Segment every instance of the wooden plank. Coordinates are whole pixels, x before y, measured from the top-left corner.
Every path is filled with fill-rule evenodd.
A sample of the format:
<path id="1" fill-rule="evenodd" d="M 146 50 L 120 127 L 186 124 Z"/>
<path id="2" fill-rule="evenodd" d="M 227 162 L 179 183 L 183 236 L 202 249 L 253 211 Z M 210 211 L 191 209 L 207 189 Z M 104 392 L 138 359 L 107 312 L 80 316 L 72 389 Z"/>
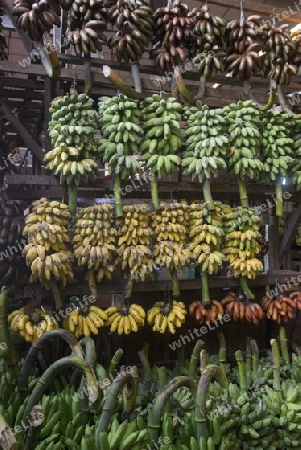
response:
<path id="1" fill-rule="evenodd" d="M 300 202 L 292 214 L 286 231 L 280 244 L 279 251 L 279 259 L 281 262 L 284 256 L 285 252 L 289 250 L 295 238 L 297 228 L 300 223 L 301 219 L 301 204 Z"/>
<path id="2" fill-rule="evenodd" d="M 55 176 L 49 175 L 33 175 L 7 174 L 6 177 L 6 181 L 8 185 L 41 185 L 54 186 L 58 186 L 60 185 L 58 180 Z"/>
<path id="3" fill-rule="evenodd" d="M 40 90 L 44 91 L 44 84 L 42 81 L 38 81 L 30 79 L 19 78 L 15 77 L 14 78 L 10 77 L 0 77 L 0 85 L 3 86 L 8 87 L 13 87 L 29 89 Z"/>
<path id="4" fill-rule="evenodd" d="M 47 189 L 42 189 L 38 191 L 30 190 L 23 191 L 19 189 L 18 190 L 6 189 L 7 197 L 12 200 L 14 199 L 27 200 L 31 201 L 36 200 L 42 198 L 40 197 L 45 197 L 50 198 L 56 200 L 62 200 L 64 194 L 64 190 L 63 187 L 59 187 L 55 188 Z"/>
<path id="5" fill-rule="evenodd" d="M 0 88 L 0 94 L 1 98 L 5 98 L 6 99 L 10 98 L 19 99 L 24 99 L 24 94 L 31 92 L 30 93 L 30 100 L 35 100 L 39 101 L 43 100 L 43 96 L 44 97 L 42 92 L 38 92 L 33 90 L 25 89 L 19 90 L 21 89 L 10 89 Z"/>

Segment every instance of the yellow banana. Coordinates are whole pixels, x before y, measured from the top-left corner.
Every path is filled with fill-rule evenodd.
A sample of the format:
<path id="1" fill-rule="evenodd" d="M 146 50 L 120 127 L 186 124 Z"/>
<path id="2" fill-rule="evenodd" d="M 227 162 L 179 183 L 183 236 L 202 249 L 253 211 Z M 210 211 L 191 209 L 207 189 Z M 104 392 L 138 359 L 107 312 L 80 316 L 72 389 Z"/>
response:
<path id="1" fill-rule="evenodd" d="M 117 331 L 119 335 L 122 335 L 124 332 L 124 320 L 125 316 L 121 316 L 119 322 L 118 326 L 118 330 Z"/>

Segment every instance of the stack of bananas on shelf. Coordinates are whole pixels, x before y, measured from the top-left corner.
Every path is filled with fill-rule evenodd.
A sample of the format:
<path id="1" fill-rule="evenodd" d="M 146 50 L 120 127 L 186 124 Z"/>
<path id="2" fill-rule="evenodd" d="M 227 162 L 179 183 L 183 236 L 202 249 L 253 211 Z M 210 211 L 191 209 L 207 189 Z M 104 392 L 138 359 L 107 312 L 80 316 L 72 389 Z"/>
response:
<path id="1" fill-rule="evenodd" d="M 205 308 L 202 301 L 197 301 L 192 302 L 189 306 L 189 314 L 193 316 L 201 324 L 207 324 L 211 322 L 213 323 L 217 321 L 222 319 L 224 314 L 224 309 L 222 304 L 216 300 L 212 300 L 211 303 L 210 309 Z"/>
<path id="2" fill-rule="evenodd" d="M 44 159 L 46 163 L 45 168 L 52 170 L 55 175 L 60 176 L 60 183 L 74 183 L 78 185 L 83 182 L 86 182 L 97 177 L 98 173 L 98 167 L 93 158 L 96 148 L 94 141 L 95 130 L 97 127 L 97 114 L 93 107 L 93 100 L 85 94 L 72 93 L 63 97 L 59 97 L 53 100 L 50 109 L 52 116 L 49 126 L 49 132 L 54 149 L 45 154 Z"/>
<path id="3" fill-rule="evenodd" d="M 36 308 L 26 310 L 22 309 L 14 311 L 8 315 L 8 321 L 10 325 L 12 332 L 17 334 L 23 338 L 28 342 L 34 343 L 38 339 L 45 333 L 48 331 L 60 328 L 55 318 L 47 314 L 41 309 Z"/>
<path id="4" fill-rule="evenodd" d="M 21 253 L 26 243 L 26 239 L 22 239 L 22 233 L 24 225 L 24 210 L 26 205 L 22 201 L 16 200 L 7 200 L 2 192 L 0 196 L 0 267 L 0 285 L 4 285 L 8 284 L 13 280 L 24 277 L 25 267 L 24 262 L 21 257 Z"/>
<path id="5" fill-rule="evenodd" d="M 183 64 L 186 59 L 186 55 L 185 48 L 188 48 L 192 33 L 191 30 L 191 18 L 188 16 L 189 8 L 187 4 L 181 2 L 181 0 L 174 0 L 169 2 L 167 6 L 158 8 L 154 14 L 153 47 L 150 55 L 154 62 L 156 69 L 161 73 L 168 72 L 172 72 L 175 67 Z"/>
<path id="6" fill-rule="evenodd" d="M 181 164 L 184 169 L 183 174 L 190 174 L 193 180 L 196 178 L 202 183 L 206 179 L 210 180 L 211 176 L 218 177 L 218 169 L 226 168 L 226 156 L 229 151 L 229 141 L 226 135 L 227 123 L 222 109 L 209 109 L 208 106 L 197 103 L 195 106 L 186 106 L 184 112 L 186 119 L 186 126 L 184 134 L 185 148 Z"/>
<path id="7" fill-rule="evenodd" d="M 60 2 L 53 0 L 41 0 L 33 2 L 32 0 L 14 0 L 13 4 L 12 15 L 17 17 L 17 27 L 26 32 L 32 40 L 40 40 L 45 32 L 50 32 L 54 25 L 60 27 L 61 23 L 60 18 L 61 13 Z"/>
<path id="8" fill-rule="evenodd" d="M 259 158 L 260 154 L 260 113 L 256 104 L 250 100 L 245 101 L 239 101 L 223 108 L 226 115 L 228 123 L 230 150 L 227 162 L 228 170 L 241 178 L 246 176 L 252 179 L 258 179 L 260 175 L 263 165 Z"/>
<path id="9" fill-rule="evenodd" d="M 248 80 L 254 74 L 258 73 L 262 68 L 262 56 L 260 56 L 260 50 L 262 50 L 262 46 L 260 29 L 261 17 L 256 15 L 249 16 L 246 19 L 241 11 L 241 16 L 239 20 L 232 20 L 226 24 L 226 38 L 227 56 L 225 60 L 226 71 L 234 77 L 238 76 L 240 80 Z"/>
<path id="10" fill-rule="evenodd" d="M 153 232 L 150 226 L 150 222 L 151 214 L 149 205 L 145 204 L 135 204 L 131 205 L 124 205 L 123 210 L 124 214 L 122 219 L 120 219 L 118 229 L 118 243 L 116 264 L 121 263 L 121 267 L 126 278 L 135 281 L 144 281 L 151 276 L 155 268 L 155 266 L 150 248 Z"/>
<path id="11" fill-rule="evenodd" d="M 187 246 L 187 240 L 189 217 L 188 205 L 185 202 L 179 203 L 174 202 L 170 203 L 165 203 L 161 202 L 161 209 L 153 213 L 153 226 L 155 242 L 153 251 L 156 266 L 160 268 L 167 268 L 170 272 L 174 270 L 180 271 L 185 269 L 190 264 L 192 255 Z"/>
<path id="12" fill-rule="evenodd" d="M 295 314 L 296 304 L 294 300 L 281 294 L 277 297 L 266 294 L 261 300 L 261 304 L 262 308 L 265 313 L 267 318 L 277 322 L 280 326 L 281 325 L 288 323 L 289 319 L 293 318 Z"/>
<path id="13" fill-rule="evenodd" d="M 171 303 L 157 302 L 154 305 L 147 313 L 147 318 L 148 324 L 152 326 L 152 330 L 157 332 L 164 333 L 168 330 L 170 333 L 175 334 L 177 328 L 181 327 L 185 321 L 187 311 L 186 311 L 184 303 L 173 300 Z"/>
<path id="14" fill-rule="evenodd" d="M 77 56 L 82 56 L 89 57 L 91 53 L 101 52 L 103 43 L 107 42 L 107 38 L 103 32 L 107 27 L 107 11 L 103 0 L 92 1 L 88 2 L 84 0 L 63 0 L 64 9 L 69 9 L 65 39 L 65 48 L 68 48 L 72 45 Z"/>
<path id="15" fill-rule="evenodd" d="M 301 148 L 300 144 L 301 138 L 301 119 L 295 117 L 295 126 L 293 136 L 293 140 L 292 149 L 287 147 L 285 149 L 285 154 L 288 153 L 288 156 L 294 157 L 294 162 L 290 165 L 289 170 L 289 175 L 292 182 L 296 187 L 299 192 L 301 189 Z M 291 153 L 293 150 L 293 154 Z"/>
<path id="16" fill-rule="evenodd" d="M 181 160 L 177 153 L 180 151 L 182 143 L 182 135 L 180 125 L 182 105 L 172 97 L 168 97 L 165 93 L 160 93 L 144 99 L 142 105 L 142 110 L 144 138 L 140 146 L 140 150 L 142 154 L 140 159 L 145 162 L 145 168 L 147 168 L 159 178 L 173 173 L 175 169 L 176 165 L 180 164 Z"/>
<path id="17" fill-rule="evenodd" d="M 96 282 L 101 282 L 104 277 L 111 279 L 115 267 L 116 243 L 116 237 L 117 233 L 113 223 L 113 206 L 109 203 L 102 203 L 84 208 L 78 209 L 76 219 L 73 241 L 74 255 L 80 267 L 84 266 L 86 270 L 86 278 L 91 289 L 96 289 Z"/>
<path id="18" fill-rule="evenodd" d="M 27 265 L 31 271 L 31 282 L 39 281 L 44 289 L 51 290 L 58 280 L 64 288 L 73 278 L 72 266 L 73 256 L 67 245 L 70 244 L 70 238 L 67 232 L 67 227 L 70 222 L 70 216 L 68 206 L 64 204 L 54 201 L 49 202 L 46 198 L 42 198 L 32 203 L 32 212 L 27 215 L 25 219 L 25 226 L 22 234 L 28 239 L 28 243 L 23 250 Z"/>
<path id="19" fill-rule="evenodd" d="M 4 12 L 3 7 L 0 7 L 0 60 L 5 61 L 3 60 L 8 60 L 8 58 L 7 51 L 8 47 L 5 36 L 3 35 L 2 30 L 3 29 L 2 24 L 2 17 L 5 13 Z"/>
<path id="20" fill-rule="evenodd" d="M 224 230 L 225 236 L 223 250 L 222 250 L 225 255 L 225 259 L 229 262 L 230 272 L 238 276 L 246 277 L 250 279 L 254 279 L 258 273 L 263 269 L 263 263 L 255 256 L 260 253 L 260 246 L 258 242 L 260 236 L 258 223 L 260 218 L 254 214 L 254 208 L 249 208 L 239 207 L 230 209 L 231 208 L 225 204 L 223 217 L 224 221 Z"/>
<path id="21" fill-rule="evenodd" d="M 105 325 L 110 327 L 110 332 L 116 332 L 120 335 L 124 334 L 127 335 L 133 332 L 137 332 L 140 326 L 144 326 L 145 322 L 146 314 L 143 308 L 139 305 L 133 303 L 129 306 L 123 304 L 116 306 L 111 306 L 105 311 L 108 317 L 105 323 Z"/>
<path id="22" fill-rule="evenodd" d="M 224 255 L 221 251 L 221 249 L 224 233 L 223 229 L 222 210 L 221 203 L 217 202 L 214 202 L 214 210 L 208 210 L 206 203 L 194 203 L 189 206 L 189 243 L 188 247 L 192 253 L 195 266 L 200 266 L 202 272 L 206 272 L 211 275 L 216 274 L 220 271 L 224 259 Z"/>
<path id="23" fill-rule="evenodd" d="M 117 0 L 117 2 L 110 0 L 106 7 L 110 6 L 109 13 L 109 20 L 117 27 L 118 31 L 116 35 L 110 38 L 108 44 L 110 48 L 116 48 L 116 56 L 118 61 L 133 62 L 138 61 L 144 52 L 152 36 L 153 26 L 153 13 L 148 1 L 144 0 L 137 0 L 133 1 L 129 0 Z"/>
<path id="24" fill-rule="evenodd" d="M 73 333 L 77 339 L 83 336 L 87 337 L 91 335 L 89 334 L 97 335 L 101 327 L 105 326 L 105 323 L 108 317 L 105 311 L 100 308 L 96 306 L 92 305 L 79 310 L 75 308 L 70 314 L 66 315 L 63 321 L 63 328 Z"/>
<path id="25" fill-rule="evenodd" d="M 234 322 L 242 321 L 246 321 L 250 323 L 258 324 L 264 317 L 264 312 L 262 307 L 258 303 L 249 301 L 245 302 L 243 296 L 236 297 L 234 293 L 228 293 L 221 301 L 221 303 L 225 309 L 225 313 L 229 315 Z"/>
<path id="26" fill-rule="evenodd" d="M 273 26 L 269 23 L 265 23 L 262 27 L 262 31 L 263 45 L 262 49 L 264 53 L 263 56 L 263 74 L 276 82 L 277 85 L 287 85 L 291 83 L 292 75 L 296 75 L 298 71 L 297 66 L 293 64 L 293 56 L 295 48 L 293 43 L 288 24 L 282 24 L 279 26 Z"/>
<path id="27" fill-rule="evenodd" d="M 103 164 L 107 163 L 109 174 L 114 175 L 119 175 L 121 180 L 125 180 L 130 176 L 134 178 L 136 174 L 140 172 L 140 165 L 136 155 L 140 154 L 139 146 L 143 135 L 143 131 L 140 124 L 141 116 L 141 112 L 139 108 L 139 104 L 137 100 L 131 99 L 124 95 L 119 95 L 111 98 L 105 97 L 100 97 L 98 104 L 100 117 L 99 126 L 100 132 L 102 136 L 97 143 L 99 156 Z"/>

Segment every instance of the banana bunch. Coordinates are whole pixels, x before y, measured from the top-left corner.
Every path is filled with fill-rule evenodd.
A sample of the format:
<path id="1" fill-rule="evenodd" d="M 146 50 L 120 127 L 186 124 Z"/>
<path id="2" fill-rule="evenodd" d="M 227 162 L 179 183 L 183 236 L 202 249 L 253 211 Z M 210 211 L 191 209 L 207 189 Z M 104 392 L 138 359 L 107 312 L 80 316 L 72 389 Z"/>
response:
<path id="1" fill-rule="evenodd" d="M 225 205 L 223 218 L 224 220 L 224 229 L 225 237 L 223 251 L 226 261 L 228 261 L 230 266 L 230 271 L 236 275 L 246 277 L 250 279 L 254 279 L 258 273 L 263 269 L 263 263 L 255 256 L 260 253 L 260 246 L 258 242 L 260 238 L 259 227 L 258 225 L 259 217 L 254 214 L 253 208 L 242 208 L 244 207 L 231 208 Z"/>
<path id="2" fill-rule="evenodd" d="M 226 71 L 233 77 L 239 77 L 240 80 L 247 80 L 254 74 L 258 73 L 262 68 L 262 58 L 260 55 L 260 50 L 262 50 L 261 33 L 259 33 L 261 17 L 256 15 L 249 16 L 246 20 L 242 12 L 239 20 L 231 20 L 226 27 L 226 38 L 227 56 L 225 60 Z"/>
<path id="3" fill-rule="evenodd" d="M 291 38 L 294 48 L 290 61 L 290 62 L 298 68 L 298 73 L 300 72 L 301 56 L 301 31 L 300 24 L 297 24 L 294 28 L 290 30 Z"/>
<path id="4" fill-rule="evenodd" d="M 160 178 L 165 175 L 173 174 L 176 166 L 180 164 L 181 160 L 177 153 L 180 151 L 182 143 L 182 135 L 180 125 L 182 105 L 173 98 L 161 93 L 145 98 L 142 103 L 142 112 L 143 121 L 142 125 L 144 133 L 144 139 L 140 146 L 140 150 L 142 154 L 141 161 L 145 161 L 145 167 Z"/>
<path id="5" fill-rule="evenodd" d="M 245 101 L 240 101 L 236 104 L 232 104 L 223 108 L 228 120 L 229 137 L 230 149 L 227 164 L 230 171 L 241 178 L 246 176 L 252 179 L 258 179 L 263 168 L 263 164 L 259 158 L 260 150 L 260 142 L 261 138 L 260 131 L 260 113 L 256 104 L 250 100 Z"/>
<path id="6" fill-rule="evenodd" d="M 294 300 L 290 298 L 283 296 L 285 295 L 280 294 L 279 298 L 272 297 L 267 294 L 261 300 L 261 304 L 262 308 L 265 313 L 267 318 L 277 322 L 280 326 L 281 325 L 288 323 L 289 319 L 293 319 L 295 314 L 296 304 Z"/>
<path id="7" fill-rule="evenodd" d="M 181 327 L 185 321 L 187 311 L 186 311 L 184 303 L 173 300 L 171 303 L 157 302 L 154 305 L 147 313 L 147 318 L 148 324 L 152 326 L 152 330 L 159 332 L 163 334 L 168 330 L 170 333 L 175 334 L 177 328 Z"/>
<path id="8" fill-rule="evenodd" d="M 225 71 L 224 64 L 224 60 L 226 53 L 220 50 L 219 46 L 215 45 L 208 51 L 199 52 L 196 56 L 193 57 L 192 61 L 197 70 L 202 78 L 215 77 L 219 72 L 222 73 Z"/>
<path id="9" fill-rule="evenodd" d="M 242 321 L 246 321 L 250 323 L 257 324 L 264 318 L 264 312 L 262 307 L 258 303 L 252 302 L 243 302 L 243 296 L 239 296 L 238 298 L 230 293 L 221 300 L 221 303 L 225 309 L 226 314 L 230 316 L 234 322 Z"/>
<path id="10" fill-rule="evenodd" d="M 144 326 L 146 314 L 143 308 L 139 305 L 133 303 L 129 307 L 123 304 L 116 306 L 111 306 L 105 311 L 108 318 L 105 323 L 106 326 L 110 326 L 110 332 L 116 332 L 120 335 L 124 334 L 127 335 L 133 332 L 138 332 L 139 327 Z"/>
<path id="11" fill-rule="evenodd" d="M 161 73 L 168 72 L 173 72 L 174 67 L 178 66 L 184 63 L 186 59 L 185 47 L 187 48 L 191 39 L 192 34 L 191 29 L 191 18 L 188 16 L 189 8 L 187 4 L 181 2 L 181 0 L 173 0 L 165 7 L 161 7 L 156 10 L 154 14 L 153 45 L 150 56 L 154 61 L 156 69 Z"/>
<path id="12" fill-rule="evenodd" d="M 3 285 L 9 284 L 12 280 L 16 280 L 23 277 L 25 271 L 24 262 L 21 257 L 22 251 L 26 243 L 26 239 L 22 239 L 22 234 L 24 223 L 24 213 L 25 205 L 22 201 L 16 200 L 7 200 L 3 192 L 0 195 L 0 274 L 1 279 L 0 284 Z"/>
<path id="13" fill-rule="evenodd" d="M 150 248 L 153 232 L 150 226 L 150 222 L 151 214 L 149 206 L 144 204 L 136 204 L 132 205 L 127 205 L 123 207 L 124 214 L 120 222 L 118 229 L 118 243 L 116 264 L 121 263 L 122 270 L 127 278 L 134 281 L 143 281 L 152 275 L 155 266 Z"/>
<path id="14" fill-rule="evenodd" d="M 92 305 L 93 306 L 84 307 L 82 310 L 74 309 L 70 314 L 66 315 L 63 321 L 63 328 L 73 333 L 77 339 L 78 338 L 83 336 L 87 337 L 91 335 L 98 335 L 99 329 L 104 326 L 108 318 L 106 312 L 100 308 L 96 306 Z"/>
<path id="15" fill-rule="evenodd" d="M 70 9 L 67 21 L 67 28 L 65 38 L 65 47 L 68 48 L 72 45 L 77 56 L 82 56 L 89 57 L 91 53 L 102 52 L 102 45 L 107 42 L 107 38 L 103 32 L 107 26 L 107 11 L 105 6 L 103 0 L 92 1 L 88 2 L 83 0 L 74 0 L 67 5 L 65 1 L 65 8 Z"/>
<path id="16" fill-rule="evenodd" d="M 293 300 L 295 303 L 295 307 L 297 310 L 301 310 L 301 292 L 299 291 L 293 291 L 289 296 L 289 298 Z"/>
<path id="17" fill-rule="evenodd" d="M 140 165 L 138 159 L 134 156 L 140 154 L 139 148 L 140 142 L 143 136 L 143 131 L 140 124 L 141 118 L 141 112 L 139 108 L 138 100 L 130 99 L 124 95 L 120 95 L 110 98 L 100 98 L 98 104 L 100 117 L 99 126 L 102 137 L 97 143 L 99 156 L 103 164 L 108 163 L 109 174 L 119 175 L 122 180 L 126 180 L 129 176 L 133 177 L 140 172 Z"/>
<path id="18" fill-rule="evenodd" d="M 117 27 L 118 31 L 116 35 L 110 38 L 108 44 L 110 48 L 116 47 L 116 56 L 118 61 L 133 62 L 139 60 L 144 52 L 152 36 L 153 26 L 153 13 L 148 2 L 145 0 L 117 0 L 117 2 L 108 2 L 112 5 L 109 10 L 109 17 L 111 22 Z"/>
<path id="19" fill-rule="evenodd" d="M 32 40 L 40 40 L 45 32 L 48 33 L 52 29 L 54 25 L 60 27 L 61 25 L 60 17 L 61 13 L 60 3 L 54 0 L 41 0 L 33 2 L 32 0 L 14 0 L 13 4 L 12 15 L 17 17 L 17 27 L 26 32 Z"/>
<path id="20" fill-rule="evenodd" d="M 8 60 L 8 58 L 7 51 L 8 47 L 5 36 L 3 35 L 2 30 L 3 29 L 2 24 L 2 16 L 4 15 L 4 11 L 2 7 L 0 7 L 0 60 L 5 61 L 3 60 Z"/>
<path id="21" fill-rule="evenodd" d="M 94 141 L 95 130 L 97 127 L 97 113 L 93 109 L 93 100 L 85 94 L 74 94 L 62 96 L 53 100 L 50 110 L 52 114 L 52 118 L 49 124 L 49 132 L 54 149 L 45 154 L 44 159 L 46 168 L 53 171 L 55 175 L 60 176 L 60 182 L 64 183 L 66 180 L 69 185 L 72 181 L 77 185 L 83 182 L 87 182 L 91 179 L 95 179 L 98 174 L 98 167 L 93 158 L 96 148 Z"/>
<path id="22" fill-rule="evenodd" d="M 86 278 L 90 286 L 95 287 L 96 282 L 101 282 L 104 277 L 111 279 L 115 268 L 116 240 L 117 232 L 113 225 L 113 206 L 108 202 L 99 204 L 80 209 L 77 212 L 73 241 L 74 255 L 78 262 L 78 266 L 87 268 Z"/>
<path id="23" fill-rule="evenodd" d="M 185 107 L 184 111 L 186 118 L 186 126 L 184 134 L 185 143 L 186 147 L 183 156 L 181 164 L 184 169 L 183 173 L 189 173 L 194 181 L 196 177 L 202 184 L 206 179 L 210 180 L 211 176 L 217 177 L 219 169 L 226 168 L 226 156 L 229 151 L 229 141 L 226 135 L 227 123 L 222 109 L 211 109 L 207 106 L 197 102 L 197 105 Z"/>
<path id="24" fill-rule="evenodd" d="M 278 27 L 272 27 L 270 23 L 266 23 L 262 26 L 263 34 L 263 46 L 262 50 L 264 51 L 263 60 L 263 74 L 273 80 L 279 85 L 286 85 L 290 84 L 293 74 L 297 74 L 298 71 L 297 66 L 292 63 L 294 51 L 295 47 L 293 43 L 288 24 L 283 24 Z"/>
<path id="25" fill-rule="evenodd" d="M 288 151 L 288 155 L 294 158 L 294 163 L 290 165 L 289 169 L 289 175 L 292 182 L 296 187 L 299 192 L 301 189 L 301 149 L 299 144 L 301 139 L 301 120 L 297 118 L 294 121 L 295 127 L 293 135 L 293 141 L 292 145 L 286 146 L 285 151 L 285 155 Z"/>
<path id="26" fill-rule="evenodd" d="M 200 266 L 202 272 L 206 272 L 211 275 L 216 274 L 220 271 L 224 259 L 224 255 L 221 251 L 223 236 L 224 236 L 221 203 L 215 201 L 213 210 L 208 210 L 206 203 L 194 203 L 190 205 L 189 212 L 190 217 L 189 224 L 189 243 L 188 247 L 192 254 L 195 266 Z"/>
<path id="27" fill-rule="evenodd" d="M 141 415 L 138 414 L 135 420 L 128 422 L 124 422 L 120 424 L 118 420 L 115 415 L 110 425 L 110 428 L 108 432 L 101 431 L 99 436 L 100 440 L 100 448 L 105 448 L 108 450 L 130 450 L 128 449 L 138 450 L 143 448 L 147 448 L 149 442 L 149 438 L 148 434 L 147 427 Z"/>
<path id="28" fill-rule="evenodd" d="M 189 314 L 193 316 L 200 324 L 204 324 L 213 323 L 217 320 L 222 320 L 224 313 L 224 309 L 222 304 L 216 300 L 212 300 L 210 309 L 206 309 L 201 301 L 196 301 L 192 302 L 189 306 Z"/>
<path id="29" fill-rule="evenodd" d="M 34 343 L 45 333 L 53 329 L 58 329 L 59 326 L 55 318 L 47 314 L 41 309 L 36 308 L 32 310 L 30 309 L 26 310 L 22 309 L 14 311 L 8 315 L 8 321 L 10 325 L 12 332 L 17 334 L 26 340 L 25 341 Z"/>
<path id="30" fill-rule="evenodd" d="M 73 281 L 73 274 L 71 264 L 73 257 L 67 246 L 70 242 L 70 238 L 67 233 L 67 227 L 70 222 L 70 216 L 68 206 L 64 204 L 54 201 L 49 202 L 46 198 L 42 198 L 32 203 L 32 212 L 27 215 L 25 219 L 25 226 L 22 234 L 27 237 L 28 243 L 23 250 L 27 265 L 31 271 L 31 276 L 30 281 L 35 282 L 38 280 L 45 289 L 50 290 L 55 281 L 59 281 L 64 288 L 68 282 Z"/>
<path id="31" fill-rule="evenodd" d="M 192 256 L 190 251 L 187 247 L 187 237 L 189 216 L 188 205 L 184 203 L 165 203 L 161 202 L 161 209 L 153 213 L 153 226 L 155 242 L 153 253 L 156 266 L 160 268 L 167 268 L 170 272 L 174 270 L 178 271 L 183 270 L 189 265 Z"/>
<path id="32" fill-rule="evenodd" d="M 299 225 L 296 232 L 296 238 L 295 243 L 296 241 L 296 245 L 301 246 L 301 225 Z"/>

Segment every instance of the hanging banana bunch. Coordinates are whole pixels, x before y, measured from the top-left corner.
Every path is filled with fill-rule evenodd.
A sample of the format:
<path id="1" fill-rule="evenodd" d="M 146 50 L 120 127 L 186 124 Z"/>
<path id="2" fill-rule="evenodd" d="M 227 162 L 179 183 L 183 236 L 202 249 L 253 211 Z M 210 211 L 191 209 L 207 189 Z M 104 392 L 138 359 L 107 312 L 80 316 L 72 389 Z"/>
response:
<path id="1" fill-rule="evenodd" d="M 204 197 L 207 204 L 211 207 L 213 203 L 210 190 L 210 177 L 218 177 L 218 170 L 227 168 L 225 160 L 229 150 L 229 138 L 226 136 L 227 124 L 224 113 L 222 109 L 212 109 L 210 110 L 208 106 L 198 103 L 194 106 L 186 106 L 184 109 L 186 117 L 186 126 L 184 134 L 186 147 L 183 156 L 181 164 L 184 169 L 183 173 L 190 174 L 193 179 L 197 178 L 202 184 Z"/>
<path id="2" fill-rule="evenodd" d="M 155 60 L 154 61 L 155 66 L 159 73 L 172 72 L 175 67 L 184 63 L 186 59 L 186 54 L 185 50 L 189 45 L 192 33 L 191 30 L 191 18 L 188 16 L 189 8 L 187 4 L 181 2 L 181 0 L 168 1 L 168 5 L 157 9 L 154 14 L 154 18 L 153 45 L 150 57 Z"/>
<path id="3" fill-rule="evenodd" d="M 168 330 L 171 334 L 175 334 L 178 328 L 182 327 L 185 321 L 187 312 L 185 308 L 185 304 L 182 302 L 172 301 L 166 302 L 156 302 L 152 308 L 147 312 L 147 318 L 148 324 L 152 326 L 152 330 L 164 334 Z"/>
<path id="4" fill-rule="evenodd" d="M 77 0 L 69 1 L 64 0 L 64 9 L 70 9 L 67 21 L 67 27 L 65 38 L 65 48 L 68 48 L 72 45 L 77 56 L 82 56 L 89 57 L 91 53 L 102 52 L 102 45 L 107 42 L 107 38 L 104 33 L 107 26 L 107 11 L 105 6 L 103 0 L 98 0 L 87 2 L 84 0 Z"/>
<path id="5" fill-rule="evenodd" d="M 295 161 L 296 156 L 293 150 L 297 147 L 296 151 L 297 155 L 299 151 L 299 143 L 294 144 L 294 123 L 292 114 L 282 113 L 276 110 L 261 111 L 262 135 L 262 145 L 261 152 L 263 160 L 263 167 L 262 172 L 265 180 L 272 184 L 275 183 L 276 195 L 276 216 L 283 216 L 282 179 L 286 177 L 291 166 L 295 174 L 298 169 L 299 160 Z"/>
<path id="6" fill-rule="evenodd" d="M 115 267 L 116 247 L 115 248 L 117 231 L 114 227 L 113 218 L 113 206 L 107 202 L 80 209 L 77 212 L 75 228 L 73 240 L 74 255 L 78 262 L 78 266 L 83 267 L 87 270 L 86 277 L 92 294 L 96 297 L 97 293 L 96 283 L 101 282 L 104 277 L 111 279 Z"/>
<path id="7" fill-rule="evenodd" d="M 290 30 L 291 39 L 294 47 L 291 58 L 291 63 L 295 66 L 296 66 L 298 70 L 298 74 L 300 73 L 301 59 L 301 28 L 300 24 L 297 24 L 294 28 Z"/>
<path id="8" fill-rule="evenodd" d="M 40 40 L 45 32 L 48 34 L 54 25 L 60 27 L 61 23 L 60 19 L 61 11 L 60 2 L 53 0 L 41 0 L 37 1 L 29 0 L 14 0 L 13 4 L 12 15 L 17 17 L 17 27 L 26 32 L 32 40 Z"/>
<path id="9" fill-rule="evenodd" d="M 301 148 L 300 144 L 301 140 L 301 119 L 297 118 L 294 120 L 295 126 L 294 133 L 293 137 L 294 137 L 292 146 L 286 147 L 286 153 L 288 150 L 288 155 L 294 158 L 294 163 L 290 165 L 289 170 L 289 174 L 291 182 L 295 185 L 297 190 L 301 190 Z"/>
<path id="10" fill-rule="evenodd" d="M 257 105 L 249 99 L 248 101 L 240 102 L 225 107 L 224 112 L 227 116 L 229 127 L 229 137 L 230 149 L 228 159 L 228 168 L 229 172 L 237 176 L 239 185 L 240 200 L 242 205 L 248 207 L 248 197 L 245 182 L 245 178 L 258 179 L 263 168 L 263 163 L 259 160 L 260 144 L 260 132 L 259 128 L 260 122 L 260 114 Z"/>
<path id="11" fill-rule="evenodd" d="M 225 60 L 226 72 L 230 74 L 233 78 L 238 76 L 240 80 L 248 80 L 254 74 L 258 73 L 262 68 L 262 57 L 260 53 L 262 49 L 261 30 L 260 25 L 261 17 L 256 15 L 249 16 L 246 20 L 244 14 L 241 8 L 241 15 L 239 20 L 233 20 L 228 23 L 226 27 L 226 40 L 227 56 Z"/>
<path id="12" fill-rule="evenodd" d="M 30 283 L 39 281 L 42 287 L 52 292 L 55 299 L 57 309 L 63 306 L 62 296 L 58 286 L 58 282 L 63 288 L 73 279 L 72 264 L 73 258 L 72 254 L 68 247 L 70 243 L 70 238 L 67 232 L 67 227 L 70 223 L 70 213 L 67 205 L 54 201 L 49 202 L 45 197 L 32 203 L 32 212 L 27 215 L 25 219 L 25 226 L 22 234 L 28 239 L 28 243 L 23 250 L 27 265 L 31 271 Z"/>
<path id="13" fill-rule="evenodd" d="M 55 318 L 45 313 L 42 309 L 36 308 L 32 309 L 28 308 L 17 310 L 15 310 L 8 315 L 8 320 L 12 332 L 17 334 L 23 338 L 27 342 L 35 343 L 43 334 L 54 329 L 58 329 L 59 326 Z"/>
<path id="14" fill-rule="evenodd" d="M 2 24 L 2 17 L 4 14 L 4 12 L 3 7 L 0 7 L 0 56 L 0 60 L 5 61 L 3 60 L 8 60 L 8 58 L 7 51 L 8 47 L 5 36 L 3 35 L 2 30 L 3 29 Z"/>
<path id="15" fill-rule="evenodd" d="M 116 26 L 118 30 L 117 34 L 109 39 L 108 44 L 110 48 L 116 48 L 116 56 L 118 61 L 133 62 L 138 61 L 144 52 L 152 36 L 153 26 L 153 13 L 147 0 L 117 0 L 117 2 L 113 1 L 109 1 L 107 5 L 109 7 L 109 19 L 112 24 Z"/>
<path id="16" fill-rule="evenodd" d="M 136 174 L 140 172 L 140 164 L 137 156 L 140 152 L 140 142 L 143 135 L 143 131 L 140 124 L 141 118 L 141 113 L 138 102 L 123 95 L 119 95 L 111 98 L 100 98 L 98 102 L 100 118 L 99 126 L 102 137 L 98 142 L 98 153 L 102 163 L 108 165 L 108 170 L 110 175 L 114 176 L 114 186 L 115 214 L 117 218 L 123 216 L 120 184 L 121 180 L 126 180 L 130 177 L 135 178 Z"/>
<path id="17" fill-rule="evenodd" d="M 145 325 L 146 312 L 140 305 L 133 303 L 130 305 L 123 303 L 118 306 L 112 306 L 108 308 L 105 312 L 109 318 L 105 321 L 105 325 L 110 327 L 110 332 L 116 332 L 120 335 L 128 335 L 132 332 L 138 332 L 139 328 Z"/>
<path id="18" fill-rule="evenodd" d="M 83 336 L 88 337 L 92 334 L 93 335 L 98 335 L 99 329 L 105 326 L 105 323 L 108 318 L 106 312 L 100 308 L 94 305 L 90 306 L 85 306 L 80 309 L 75 309 L 63 319 L 63 328 L 73 333 L 77 339 Z"/>

